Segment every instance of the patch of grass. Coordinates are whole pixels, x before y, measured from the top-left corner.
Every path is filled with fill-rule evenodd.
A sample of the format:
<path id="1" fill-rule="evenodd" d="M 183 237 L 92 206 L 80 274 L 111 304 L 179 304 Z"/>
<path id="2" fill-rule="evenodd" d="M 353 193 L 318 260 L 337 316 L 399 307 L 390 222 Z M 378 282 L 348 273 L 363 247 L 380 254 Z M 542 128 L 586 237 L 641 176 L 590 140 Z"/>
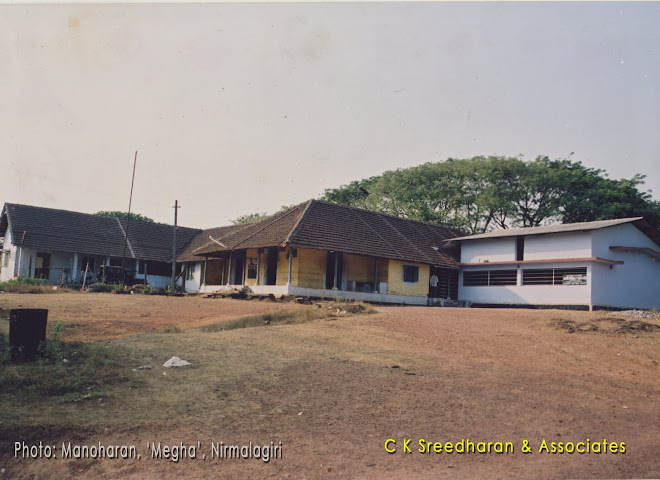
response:
<path id="1" fill-rule="evenodd" d="M 163 333 L 169 334 L 174 333 L 181 333 L 182 331 L 180 328 L 173 324 L 170 324 L 161 331 Z"/>
<path id="2" fill-rule="evenodd" d="M 100 395 L 110 386 L 126 382 L 133 382 L 134 378 L 128 374 L 132 370 L 126 366 L 126 356 L 110 345 L 92 345 L 79 342 L 62 342 L 58 336 L 62 325 L 58 322 L 52 330 L 50 338 L 41 345 L 39 358 L 31 362 L 12 362 L 6 337 L 0 333 L 0 407 L 18 403 L 40 402 L 45 397 L 65 400 L 77 400 L 91 398 Z"/>
<path id="3" fill-rule="evenodd" d="M 335 302 L 327 304 L 317 304 L 313 307 L 256 315 L 252 315 L 218 323 L 204 327 L 201 330 L 205 332 L 214 332 L 244 328 L 257 327 L 275 325 L 287 325 L 307 323 L 311 321 L 341 316 L 349 314 L 363 314 L 374 313 L 375 311 L 371 306 L 361 303 L 342 303 Z"/>
<path id="4" fill-rule="evenodd" d="M 583 322 L 578 322 L 573 320 L 559 319 L 553 319 L 548 325 L 552 327 L 569 333 L 581 333 L 592 332 L 621 334 L 647 332 L 652 332 L 660 330 L 660 326 L 640 320 L 626 320 L 622 318 L 614 317 L 603 317 Z"/>
<path id="5" fill-rule="evenodd" d="M 45 280 L 20 276 L 15 279 L 9 280 L 4 282 L 0 282 L 0 290 L 9 293 L 29 293 L 33 294 L 38 293 L 54 293 L 63 290 L 58 287 L 55 291 L 52 286 L 48 285 Z"/>

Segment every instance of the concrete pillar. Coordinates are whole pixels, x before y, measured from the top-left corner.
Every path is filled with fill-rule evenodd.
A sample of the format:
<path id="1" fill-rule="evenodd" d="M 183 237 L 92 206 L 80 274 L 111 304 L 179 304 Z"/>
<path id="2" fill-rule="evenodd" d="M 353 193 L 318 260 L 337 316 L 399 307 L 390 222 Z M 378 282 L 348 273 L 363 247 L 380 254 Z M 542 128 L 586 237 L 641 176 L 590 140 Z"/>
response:
<path id="1" fill-rule="evenodd" d="M 333 290 L 337 290 L 338 286 L 337 287 L 338 273 L 338 264 L 339 256 L 338 252 L 335 252 L 335 266 L 334 273 Z"/>
<path id="2" fill-rule="evenodd" d="M 258 249 L 257 252 L 257 265 L 256 280 L 256 284 L 257 286 L 260 285 L 260 273 L 261 253 L 261 249 Z"/>
<path id="3" fill-rule="evenodd" d="M 291 285 L 292 281 L 292 269 L 293 255 L 293 251 L 290 247 L 289 250 L 289 259 L 288 274 L 288 278 L 287 285 Z"/>
<path id="4" fill-rule="evenodd" d="M 231 273 L 232 261 L 232 257 L 233 255 L 231 251 L 230 252 L 227 274 L 227 285 L 231 284 L 231 277 L 232 277 Z M 224 261 L 223 263 L 223 273 L 224 271 Z"/>
<path id="5" fill-rule="evenodd" d="M 79 274 L 78 270 L 78 263 L 79 259 L 78 254 L 74 252 L 73 257 L 72 276 L 72 280 L 74 283 L 78 281 Z"/>

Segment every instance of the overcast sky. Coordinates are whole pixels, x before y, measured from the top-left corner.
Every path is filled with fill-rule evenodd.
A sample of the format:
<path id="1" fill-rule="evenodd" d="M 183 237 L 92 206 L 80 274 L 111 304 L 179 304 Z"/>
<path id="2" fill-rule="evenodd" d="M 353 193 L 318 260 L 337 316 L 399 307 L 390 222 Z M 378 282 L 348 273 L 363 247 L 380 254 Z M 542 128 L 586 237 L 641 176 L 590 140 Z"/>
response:
<path id="1" fill-rule="evenodd" d="M 274 212 L 281 207 L 319 197 L 325 189 L 391 170 L 447 159 L 487 155 L 566 157 L 609 172 L 613 179 L 648 174 L 646 187 L 660 200 L 660 3 L 363 3 L 353 4 L 285 3 L 279 4 L 147 5 L 0 5 L 0 202 L 12 202 L 89 212 L 127 209 L 134 153 L 139 151 L 132 210 L 162 222 L 172 222 L 174 199 L 180 200 L 179 224 L 202 228 L 221 225 L 240 215 L 257 211 Z"/>

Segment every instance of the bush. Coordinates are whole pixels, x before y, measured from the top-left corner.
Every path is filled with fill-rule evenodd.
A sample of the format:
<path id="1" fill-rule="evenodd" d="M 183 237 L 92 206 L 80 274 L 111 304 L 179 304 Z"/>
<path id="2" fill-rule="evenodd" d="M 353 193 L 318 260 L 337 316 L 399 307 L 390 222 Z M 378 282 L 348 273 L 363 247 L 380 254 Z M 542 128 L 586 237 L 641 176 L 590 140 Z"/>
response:
<path id="1" fill-rule="evenodd" d="M 52 293 L 56 291 L 43 279 L 33 278 L 29 277 L 20 276 L 5 282 L 0 282 L 0 290 L 12 293 Z"/>

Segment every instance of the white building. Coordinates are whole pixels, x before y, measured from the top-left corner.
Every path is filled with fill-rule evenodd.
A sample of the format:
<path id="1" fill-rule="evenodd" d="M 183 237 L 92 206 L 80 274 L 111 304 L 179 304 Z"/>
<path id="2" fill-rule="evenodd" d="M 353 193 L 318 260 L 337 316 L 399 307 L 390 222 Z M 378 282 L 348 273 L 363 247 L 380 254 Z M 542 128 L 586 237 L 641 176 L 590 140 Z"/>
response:
<path id="1" fill-rule="evenodd" d="M 128 227 L 125 220 L 62 210 L 6 203 L 0 215 L 0 238 L 4 239 L 0 257 L 0 281 L 7 281 L 20 276 L 40 278 L 54 284 L 80 284 L 86 269 L 96 278 L 102 265 L 119 266 L 123 263 L 133 274 L 137 283 L 145 283 L 154 288 L 162 288 L 170 285 L 173 235 L 173 226 L 132 220 Z M 177 227 L 177 252 L 181 252 L 202 230 Z"/>
<path id="2" fill-rule="evenodd" d="M 588 309 L 601 308 L 660 308 L 660 233 L 645 223 L 641 217 L 539 227 L 501 230 L 455 239 L 461 246 L 459 282 L 459 299 L 469 301 L 475 306 L 557 306 Z"/>

